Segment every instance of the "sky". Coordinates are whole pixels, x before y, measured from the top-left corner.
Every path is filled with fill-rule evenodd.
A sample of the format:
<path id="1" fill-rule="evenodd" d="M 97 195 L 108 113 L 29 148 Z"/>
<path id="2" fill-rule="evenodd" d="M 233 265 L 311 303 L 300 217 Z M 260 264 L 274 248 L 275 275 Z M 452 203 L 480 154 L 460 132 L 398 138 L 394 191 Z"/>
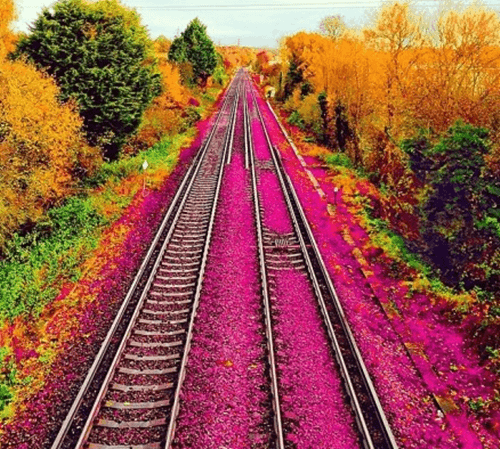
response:
<path id="1" fill-rule="evenodd" d="M 332 1 L 318 0 L 186 0 L 121 0 L 123 4 L 136 9 L 153 38 L 163 35 L 170 39 L 181 33 L 193 18 L 198 17 L 207 27 L 207 33 L 217 45 L 235 45 L 259 47 L 277 48 L 282 37 L 301 31 L 318 31 L 320 20 L 329 15 L 342 15 L 349 27 L 360 27 L 370 23 L 376 11 L 384 2 L 380 0 L 361 0 L 357 1 L 339 0 Z M 26 32 L 43 8 L 52 5 L 54 0 L 15 0 L 19 17 L 15 25 L 17 30 Z M 420 10 L 428 14 L 434 14 L 442 0 L 414 0 L 413 4 Z M 495 10 L 500 11 L 500 0 L 487 0 L 482 3 L 492 6 Z M 471 1 L 463 1 L 464 5 Z"/>

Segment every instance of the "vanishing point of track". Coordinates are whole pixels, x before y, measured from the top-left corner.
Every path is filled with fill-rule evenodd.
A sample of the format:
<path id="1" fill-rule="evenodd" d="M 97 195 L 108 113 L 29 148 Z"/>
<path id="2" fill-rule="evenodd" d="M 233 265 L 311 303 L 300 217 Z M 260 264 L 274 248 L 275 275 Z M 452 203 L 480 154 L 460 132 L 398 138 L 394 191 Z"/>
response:
<path id="1" fill-rule="evenodd" d="M 290 179 L 283 168 L 279 153 L 273 146 L 248 75 L 241 70 L 228 88 L 213 127 L 183 179 L 103 345 L 80 390 L 53 444 L 51 449 L 74 448 L 107 449 L 170 449 L 174 438 L 181 394 L 210 245 L 224 168 L 231 160 L 238 109 L 243 107 L 245 167 L 250 170 L 259 259 L 263 320 L 266 335 L 269 389 L 273 410 L 273 447 L 280 449 L 292 447 L 286 440 L 280 402 L 279 375 L 275 352 L 272 309 L 274 277 L 279 276 L 279 264 L 283 257 L 307 275 L 317 300 L 339 372 L 356 421 L 359 440 L 364 448 L 398 448 L 371 380 L 346 320 L 339 300 Z M 263 225 L 249 108 L 249 96 L 261 123 L 272 158 L 266 169 L 272 171 L 279 181 L 294 230 L 289 236 L 277 238 Z"/>

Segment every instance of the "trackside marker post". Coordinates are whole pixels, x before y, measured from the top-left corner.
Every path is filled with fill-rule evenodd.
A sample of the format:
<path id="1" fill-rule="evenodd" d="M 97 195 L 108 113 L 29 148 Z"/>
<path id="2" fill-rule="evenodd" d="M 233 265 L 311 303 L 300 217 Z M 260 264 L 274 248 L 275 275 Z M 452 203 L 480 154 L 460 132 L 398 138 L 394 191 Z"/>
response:
<path id="1" fill-rule="evenodd" d="M 147 161 L 148 160 L 144 160 L 143 165 L 142 163 L 142 168 L 144 173 L 143 180 L 143 196 L 145 191 L 146 175 L 146 169 L 147 169 L 149 165 Z"/>

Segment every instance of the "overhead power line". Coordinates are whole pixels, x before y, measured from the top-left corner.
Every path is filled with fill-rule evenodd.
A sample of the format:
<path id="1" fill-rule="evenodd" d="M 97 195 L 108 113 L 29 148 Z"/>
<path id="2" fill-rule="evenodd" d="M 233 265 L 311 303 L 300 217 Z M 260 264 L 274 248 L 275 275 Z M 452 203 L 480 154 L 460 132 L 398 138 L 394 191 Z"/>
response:
<path id="1" fill-rule="evenodd" d="M 304 3 L 298 3 L 246 4 L 230 4 L 192 5 L 152 6 L 137 6 L 136 9 L 147 10 L 158 10 L 181 11 L 206 10 L 259 10 L 263 9 L 270 10 L 310 9 L 348 8 L 379 8 L 383 4 L 379 1 L 363 1 L 359 2 L 341 1 L 342 2 Z M 438 0 L 424 0 L 418 3 L 419 6 L 438 6 Z"/>

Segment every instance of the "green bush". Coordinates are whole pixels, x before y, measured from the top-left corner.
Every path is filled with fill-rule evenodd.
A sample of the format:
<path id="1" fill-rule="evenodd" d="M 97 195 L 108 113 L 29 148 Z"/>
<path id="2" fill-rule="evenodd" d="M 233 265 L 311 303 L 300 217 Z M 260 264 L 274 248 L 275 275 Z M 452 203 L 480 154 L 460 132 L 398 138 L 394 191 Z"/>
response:
<path id="1" fill-rule="evenodd" d="M 299 128 L 304 130 L 305 128 L 305 123 L 303 119 L 298 111 L 293 111 L 288 118 L 287 121 L 290 124 L 299 127 Z"/>
<path id="2" fill-rule="evenodd" d="M 353 168 L 353 166 L 352 162 L 348 156 L 344 153 L 333 153 L 325 156 L 323 156 L 324 161 L 329 165 L 346 167 L 347 168 Z"/>
<path id="3" fill-rule="evenodd" d="M 196 107 L 190 106 L 191 107 L 187 107 L 184 111 L 183 118 L 184 116 L 184 122 L 181 128 L 181 132 L 185 132 L 190 128 L 196 124 L 201 118 L 201 114 L 200 113 Z"/>
<path id="4" fill-rule="evenodd" d="M 214 82 L 220 86 L 224 86 L 229 78 L 224 68 L 225 67 L 218 65 L 220 66 L 217 66 L 213 73 L 212 77 Z"/>
<path id="5" fill-rule="evenodd" d="M 69 198 L 64 205 L 50 210 L 45 220 L 37 224 L 33 230 L 25 235 L 15 234 L 7 246 L 5 257 L 0 263 L 0 320 L 12 318 L 23 313 L 37 315 L 48 302 L 53 299 L 57 292 L 58 280 L 61 274 L 67 278 L 79 278 L 78 266 L 97 245 L 97 229 L 107 221 L 98 215 L 90 199 Z"/>
<path id="6" fill-rule="evenodd" d="M 302 98 L 299 108 L 297 110 L 304 123 L 306 129 L 310 132 L 315 136 L 320 137 L 322 136 L 322 121 L 320 105 L 316 94 L 311 94 Z"/>
<path id="7" fill-rule="evenodd" d="M 426 194 L 420 207 L 422 241 L 426 254 L 441 273 L 443 281 L 448 285 L 457 288 L 462 285 L 469 289 L 478 286 L 494 290 L 500 286 L 499 252 L 495 249 L 500 246 L 500 180 L 488 168 L 487 159 L 491 152 L 491 144 L 488 130 L 458 121 L 438 140 L 431 132 L 420 131 L 415 138 L 404 141 L 401 146 L 410 157 L 410 166 L 416 175 L 426 186 Z"/>

